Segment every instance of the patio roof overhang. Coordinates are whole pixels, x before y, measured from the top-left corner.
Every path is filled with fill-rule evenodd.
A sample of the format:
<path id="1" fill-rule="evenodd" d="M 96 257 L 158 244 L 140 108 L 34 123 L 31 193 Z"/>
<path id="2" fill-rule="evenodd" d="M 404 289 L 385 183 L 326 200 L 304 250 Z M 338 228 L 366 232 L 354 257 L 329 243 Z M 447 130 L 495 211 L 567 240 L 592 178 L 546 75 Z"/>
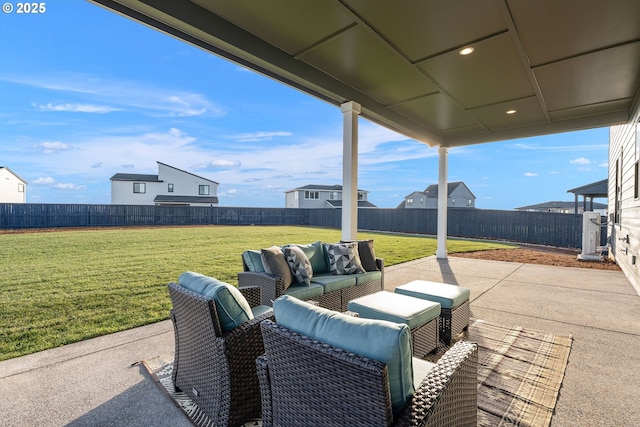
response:
<path id="1" fill-rule="evenodd" d="M 405 1 L 335 0 L 311 1 L 283 0 L 90 0 L 131 18 L 336 105 L 351 101 L 360 103 L 362 116 L 430 146 L 457 146 L 621 124 L 628 121 L 640 102 L 640 3 L 636 0 L 539 0 L 533 1 L 509 0 Z M 471 46 L 475 52 L 464 57 L 458 51 Z"/>

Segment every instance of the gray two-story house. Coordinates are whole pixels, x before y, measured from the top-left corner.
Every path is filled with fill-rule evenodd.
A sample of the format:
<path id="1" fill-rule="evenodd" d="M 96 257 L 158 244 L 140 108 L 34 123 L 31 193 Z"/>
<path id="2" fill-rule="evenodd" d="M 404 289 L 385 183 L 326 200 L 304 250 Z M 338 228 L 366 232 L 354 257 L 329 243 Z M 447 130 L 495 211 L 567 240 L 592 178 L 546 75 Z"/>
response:
<path id="1" fill-rule="evenodd" d="M 305 185 L 305 186 L 293 189 L 285 192 L 285 208 L 342 208 L 342 185 Z M 376 208 L 378 207 L 367 200 L 369 191 L 358 189 L 358 208 Z"/>
<path id="2" fill-rule="evenodd" d="M 424 209 L 436 209 L 438 204 L 438 184 L 429 185 L 424 191 L 415 191 L 406 196 L 403 203 L 399 207 L 403 208 Z M 448 183 L 448 187 L 447 206 L 451 208 L 474 208 L 476 197 L 462 181 L 458 182 L 452 182 Z"/>

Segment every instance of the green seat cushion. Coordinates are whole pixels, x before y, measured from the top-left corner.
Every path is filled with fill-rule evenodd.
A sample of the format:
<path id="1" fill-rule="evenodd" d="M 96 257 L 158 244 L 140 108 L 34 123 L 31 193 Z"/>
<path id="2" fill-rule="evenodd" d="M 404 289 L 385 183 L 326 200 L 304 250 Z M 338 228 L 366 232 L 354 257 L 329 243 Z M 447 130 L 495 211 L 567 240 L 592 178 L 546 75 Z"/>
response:
<path id="1" fill-rule="evenodd" d="M 252 307 L 251 310 L 254 317 L 255 318 L 256 318 L 266 313 L 269 313 L 273 311 L 272 307 L 264 305 L 257 305 L 259 306 Z"/>
<path id="2" fill-rule="evenodd" d="M 380 291 L 375 293 L 360 297 L 348 302 L 348 310 L 358 313 L 363 318 L 377 319 L 406 324 L 412 329 L 419 327 L 436 318 L 440 315 L 441 308 L 439 303 L 386 291 Z"/>
<path id="3" fill-rule="evenodd" d="M 245 264 L 250 272 L 265 272 L 261 257 L 261 252 L 258 250 L 247 250 L 242 253 L 242 257 Z"/>
<path id="4" fill-rule="evenodd" d="M 312 282 L 309 286 L 304 285 L 297 283 L 295 283 L 285 290 L 284 294 L 303 300 L 307 300 L 315 298 L 322 295 L 324 290 L 323 286 Z"/>
<path id="5" fill-rule="evenodd" d="M 360 284 L 375 281 L 380 281 L 382 276 L 382 272 L 380 271 L 366 271 L 368 272 L 357 274 L 354 275 L 354 276 L 356 280 L 356 284 Z"/>
<path id="6" fill-rule="evenodd" d="M 352 275 L 338 275 L 324 274 L 319 276 L 315 276 L 311 279 L 312 283 L 319 284 L 324 288 L 324 294 L 332 291 L 338 290 L 356 285 L 356 278 Z"/>
<path id="7" fill-rule="evenodd" d="M 327 262 L 324 246 L 321 241 L 317 241 L 312 243 L 303 245 L 304 244 L 293 244 L 288 246 L 296 246 L 300 248 L 305 254 L 309 260 L 314 274 L 321 274 L 329 272 L 329 268 Z"/>
<path id="8" fill-rule="evenodd" d="M 235 287 L 231 285 L 214 278 L 197 273 L 191 272 L 184 272 L 179 277 L 178 281 L 180 285 L 192 291 L 213 299 L 215 304 L 222 329 L 225 332 L 231 331 L 236 327 L 245 322 L 254 318 L 250 305 L 240 291 Z"/>
<path id="9" fill-rule="evenodd" d="M 412 356 L 410 330 L 406 325 L 384 321 L 354 317 L 312 305 L 288 296 L 283 296 L 274 301 L 274 312 L 277 323 L 289 329 L 322 342 L 387 364 L 391 400 L 394 414 L 398 415 L 414 392 Z"/>
<path id="10" fill-rule="evenodd" d="M 395 292 L 401 294 L 424 299 L 440 303 L 443 309 L 452 309 L 457 307 L 470 299 L 470 291 L 468 288 L 437 282 L 421 280 L 416 280 L 395 288 Z"/>

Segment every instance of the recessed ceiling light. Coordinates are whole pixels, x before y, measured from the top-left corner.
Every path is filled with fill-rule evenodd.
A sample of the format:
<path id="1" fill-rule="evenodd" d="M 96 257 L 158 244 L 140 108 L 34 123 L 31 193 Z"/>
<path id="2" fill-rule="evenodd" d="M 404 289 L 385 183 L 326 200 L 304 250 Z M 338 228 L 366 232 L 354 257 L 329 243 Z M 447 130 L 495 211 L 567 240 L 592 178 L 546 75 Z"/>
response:
<path id="1" fill-rule="evenodd" d="M 469 46 L 470 47 L 461 48 L 463 49 L 459 50 L 459 54 L 465 56 L 470 54 L 474 52 L 474 48 Z"/>
<path id="2" fill-rule="evenodd" d="M 518 111 L 514 109 L 510 109 L 512 110 L 507 110 L 506 113 L 507 114 L 511 115 L 516 113 Z"/>

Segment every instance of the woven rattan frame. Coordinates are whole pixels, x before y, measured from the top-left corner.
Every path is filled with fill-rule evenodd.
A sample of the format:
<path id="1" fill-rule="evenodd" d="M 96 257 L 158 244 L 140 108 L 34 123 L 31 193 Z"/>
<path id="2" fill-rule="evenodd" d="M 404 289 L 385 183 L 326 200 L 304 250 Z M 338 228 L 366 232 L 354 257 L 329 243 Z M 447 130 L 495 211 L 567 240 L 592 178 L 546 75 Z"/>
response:
<path id="1" fill-rule="evenodd" d="M 477 345 L 468 342 L 460 341 L 446 352 L 422 382 L 397 419 L 393 420 L 388 383 L 388 372 L 385 364 L 324 344 L 266 320 L 262 324 L 265 353 L 257 361 L 262 399 L 263 427 L 310 425 L 335 426 L 475 426 L 477 417 Z"/>
<path id="2" fill-rule="evenodd" d="M 442 308 L 439 322 L 440 332 L 440 338 L 445 344 L 450 345 L 452 338 L 468 328 L 470 315 L 470 305 L 468 300 L 453 309 L 448 309 Z"/>
<path id="3" fill-rule="evenodd" d="M 430 321 L 412 330 L 411 329 L 412 343 L 412 349 L 414 357 L 422 358 L 437 348 L 439 341 L 439 319 L 436 317 Z"/>
<path id="4" fill-rule="evenodd" d="M 176 388 L 185 392 L 216 425 L 227 426 L 236 426 L 261 415 L 260 396 L 255 360 L 264 350 L 260 326 L 262 320 L 273 319 L 272 313 L 268 313 L 251 320 L 226 333 L 222 333 L 214 301 L 171 282 L 168 287 L 173 305 L 171 313 L 175 337 L 175 355 L 172 379 Z M 239 288 L 251 306 L 260 305 L 260 288 Z"/>

